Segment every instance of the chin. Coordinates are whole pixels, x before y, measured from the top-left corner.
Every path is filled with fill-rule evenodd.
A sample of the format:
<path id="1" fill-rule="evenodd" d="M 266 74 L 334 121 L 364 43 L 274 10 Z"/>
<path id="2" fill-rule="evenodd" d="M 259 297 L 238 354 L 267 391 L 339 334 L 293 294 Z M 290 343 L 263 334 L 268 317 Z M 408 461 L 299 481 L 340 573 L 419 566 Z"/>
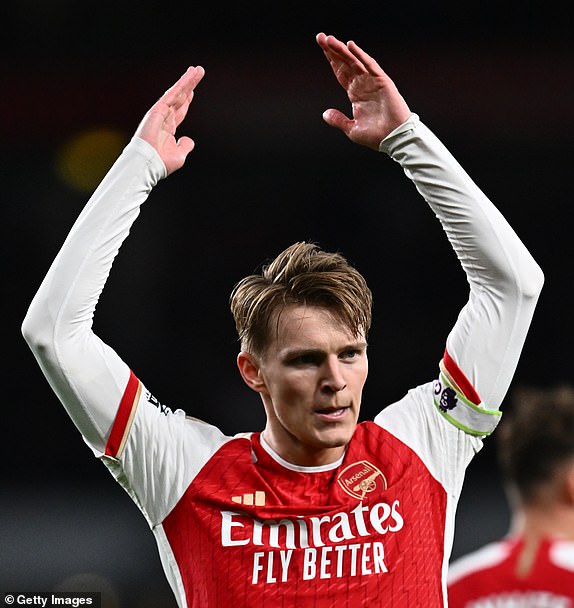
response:
<path id="1" fill-rule="evenodd" d="M 337 432 L 321 434 L 317 439 L 318 445 L 323 448 L 332 448 L 343 447 L 347 445 L 350 441 L 352 437 L 354 432 L 354 427 L 353 429 L 345 432 L 341 431 Z"/>

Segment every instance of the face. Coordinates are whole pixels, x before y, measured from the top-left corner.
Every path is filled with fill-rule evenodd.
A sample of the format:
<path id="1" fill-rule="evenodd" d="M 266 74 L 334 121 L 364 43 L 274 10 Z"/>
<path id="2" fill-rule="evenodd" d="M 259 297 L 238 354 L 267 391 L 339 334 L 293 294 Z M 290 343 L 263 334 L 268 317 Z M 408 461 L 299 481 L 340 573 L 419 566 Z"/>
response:
<path id="1" fill-rule="evenodd" d="M 354 431 L 358 418 L 363 387 L 367 377 L 368 365 L 364 335 L 355 336 L 327 310 L 319 307 L 291 306 L 282 311 L 277 328 L 264 356 L 260 360 L 241 352 L 237 360 L 242 374 L 249 386 L 261 394 L 266 411 L 267 423 L 264 433 L 265 439 L 282 458 L 294 464 L 309 466 L 317 466 L 336 461 L 342 454 Z"/>

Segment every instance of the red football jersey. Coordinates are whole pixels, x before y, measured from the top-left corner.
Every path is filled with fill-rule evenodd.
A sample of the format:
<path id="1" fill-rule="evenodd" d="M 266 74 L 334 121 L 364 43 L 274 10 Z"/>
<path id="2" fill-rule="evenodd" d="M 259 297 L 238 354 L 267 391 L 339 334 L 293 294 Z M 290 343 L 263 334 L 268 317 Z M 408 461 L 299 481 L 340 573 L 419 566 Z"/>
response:
<path id="1" fill-rule="evenodd" d="M 383 599 L 392 597 L 394 606 L 425 605 L 438 607 L 442 604 L 441 565 L 444 549 L 445 492 L 412 450 L 374 423 L 362 423 L 358 428 L 342 463 L 335 468 L 311 473 L 287 468 L 280 464 L 262 447 L 259 434 L 226 442 L 203 468 L 163 524 L 166 535 L 180 568 L 189 606 L 249 606 L 269 602 L 282 606 L 353 607 L 367 605 L 370 599 L 379 598 L 381 605 L 392 605 Z M 423 503 L 428 507 L 421 513 L 419 505 Z"/>
<path id="2" fill-rule="evenodd" d="M 524 539 L 514 537 L 490 544 L 479 550 L 461 558 L 453 563 L 449 573 L 448 592 L 450 608 L 574 608 L 574 542 L 545 539 L 538 545 L 529 565 L 524 572 L 519 571 L 519 560 L 524 548 Z"/>

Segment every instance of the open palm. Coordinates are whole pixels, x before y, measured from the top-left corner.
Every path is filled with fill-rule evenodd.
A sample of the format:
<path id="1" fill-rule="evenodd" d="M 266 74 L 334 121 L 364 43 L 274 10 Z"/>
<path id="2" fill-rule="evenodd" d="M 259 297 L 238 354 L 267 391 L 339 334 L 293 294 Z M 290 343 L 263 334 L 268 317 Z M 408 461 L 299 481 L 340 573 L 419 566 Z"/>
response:
<path id="1" fill-rule="evenodd" d="M 328 125 L 341 129 L 353 142 L 377 149 L 381 141 L 394 129 L 408 119 L 411 113 L 405 101 L 398 91 L 394 83 L 373 58 L 352 41 L 345 44 L 333 36 L 327 36 L 322 33 L 317 36 L 317 42 L 324 52 L 338 81 L 346 91 L 352 106 L 352 118 L 348 118 L 344 113 L 335 109 L 328 109 L 323 116 Z"/>
<path id="2" fill-rule="evenodd" d="M 186 135 L 176 139 L 176 130 L 186 116 L 190 104 L 193 98 L 195 88 L 203 77 L 205 72 L 202 66 L 189 67 L 179 80 L 162 95 L 146 114 L 137 129 L 135 135 L 151 144 L 159 154 L 166 167 L 168 175 L 180 168 L 195 145 L 193 140 Z"/>

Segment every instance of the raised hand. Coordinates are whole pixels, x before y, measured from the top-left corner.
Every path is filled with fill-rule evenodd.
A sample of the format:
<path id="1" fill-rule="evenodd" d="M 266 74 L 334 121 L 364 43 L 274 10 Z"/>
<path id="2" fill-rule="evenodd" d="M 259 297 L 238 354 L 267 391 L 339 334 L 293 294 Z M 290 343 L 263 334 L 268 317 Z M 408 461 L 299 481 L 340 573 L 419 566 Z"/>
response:
<path id="1" fill-rule="evenodd" d="M 336 109 L 328 109 L 322 114 L 326 123 L 341 130 L 351 141 L 377 150 L 382 139 L 411 116 L 411 111 L 393 82 L 376 61 L 352 41 L 345 44 L 333 36 L 320 33 L 315 39 L 324 52 L 338 81 L 345 90 L 352 105 L 352 118 L 348 118 L 345 114 Z"/>
<path id="2" fill-rule="evenodd" d="M 195 88 L 204 76 L 205 70 L 200 66 L 188 68 L 178 81 L 168 89 L 148 111 L 137 128 L 135 135 L 146 141 L 154 147 L 165 164 L 168 175 L 182 167 L 187 156 L 194 147 L 195 143 L 189 136 L 183 136 L 176 140 L 176 130 L 186 116 L 190 104 L 193 98 Z"/>

